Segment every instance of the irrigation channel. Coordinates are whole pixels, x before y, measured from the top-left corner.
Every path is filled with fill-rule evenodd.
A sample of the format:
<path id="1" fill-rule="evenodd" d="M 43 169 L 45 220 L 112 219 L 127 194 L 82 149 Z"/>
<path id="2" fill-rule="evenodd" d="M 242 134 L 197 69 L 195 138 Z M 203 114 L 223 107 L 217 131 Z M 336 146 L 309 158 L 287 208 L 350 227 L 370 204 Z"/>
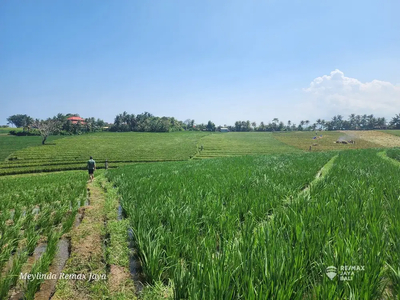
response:
<path id="1" fill-rule="evenodd" d="M 41 283 L 40 288 L 36 293 L 34 297 L 35 300 L 62 299 L 63 292 L 61 287 L 61 294 L 58 285 L 61 274 L 65 273 L 78 274 L 87 272 L 81 266 L 93 263 L 93 257 L 97 257 L 94 261 L 101 261 L 104 267 L 104 273 L 108 281 L 104 282 L 112 291 L 114 283 L 117 287 L 119 283 L 115 283 L 113 276 L 113 267 L 121 271 L 121 266 L 112 265 L 110 258 L 106 255 L 113 255 L 110 242 L 114 237 L 112 231 L 109 231 L 108 222 L 116 224 L 125 219 L 124 211 L 120 205 L 117 198 L 114 199 L 114 217 L 108 218 L 108 208 L 106 203 L 108 200 L 107 189 L 103 185 L 103 178 L 98 178 L 99 183 L 88 184 L 87 193 L 87 198 L 83 206 L 79 208 L 75 218 L 74 224 L 72 229 L 58 241 L 56 254 L 46 274 L 48 277 Z M 124 234 L 127 246 L 129 247 L 129 266 L 126 266 L 126 273 L 133 283 L 135 294 L 139 295 L 146 283 L 141 264 L 135 246 L 133 230 L 128 227 Z M 28 261 L 21 271 L 21 273 L 29 273 L 33 264 L 46 252 L 47 247 L 47 243 L 39 243 L 34 251 L 33 255 L 29 257 Z M 15 300 L 24 299 L 28 280 L 24 278 L 9 294 L 9 299 Z M 85 295 L 79 294 L 79 288 L 74 280 L 68 280 L 68 290 L 77 296 L 97 297 L 90 294 Z M 108 232 L 105 236 L 101 236 L 101 226 Z M 95 270 L 102 268 L 101 265 L 94 266 Z M 81 232 L 90 232 L 88 236 Z M 87 285 L 93 284 L 88 280 Z M 90 293 L 90 288 L 86 291 Z M 75 264 L 79 261 L 79 265 Z"/>
<path id="2" fill-rule="evenodd" d="M 71 243 L 70 238 L 64 236 L 57 242 L 57 251 L 48 272 L 50 275 L 54 274 L 55 276 L 50 276 L 41 284 L 40 289 L 35 295 L 35 300 L 51 299 L 55 291 L 56 285 L 60 274 L 64 268 L 66 262 L 70 255 L 71 251 L 70 247 Z M 39 260 L 46 251 L 48 246 L 46 242 L 43 242 L 36 246 L 32 254 L 28 259 L 21 271 L 21 274 L 28 273 L 35 262 Z M 22 279 L 21 283 L 13 288 L 9 293 L 9 300 L 15 300 L 24 299 L 24 292 L 27 286 L 28 279 Z M 81 223 L 84 216 L 85 207 L 90 204 L 89 196 L 85 201 L 85 206 L 81 207 L 76 215 L 74 223 L 74 227 L 77 227 Z M 8 265 L 12 267 L 12 262 L 15 255 L 10 258 Z M 35 214 L 39 213 L 39 209 L 35 208 L 32 213 Z"/>
<path id="3" fill-rule="evenodd" d="M 130 252 L 129 261 L 129 269 L 132 279 L 134 283 L 136 293 L 138 294 L 143 290 L 144 284 L 146 281 L 137 251 L 134 240 L 134 234 L 132 228 L 128 228 L 127 234 L 129 241 L 129 248 Z M 126 215 L 121 205 L 119 203 L 118 210 L 118 222 L 126 218 Z"/>
<path id="4" fill-rule="evenodd" d="M 46 279 L 41 285 L 39 290 L 35 295 L 35 300 L 51 299 L 55 291 L 57 282 L 71 253 L 71 241 L 69 235 L 63 235 L 57 244 L 57 248 L 55 256 L 49 268 Z M 40 242 L 35 248 L 33 252 L 28 258 L 21 270 L 21 274 L 29 274 L 32 267 L 42 256 L 46 251 L 48 247 L 47 242 Z M 8 292 L 8 299 L 13 300 L 25 299 L 25 293 L 28 283 L 28 279 L 23 277 L 19 279 L 19 283 Z M 80 225 L 84 217 L 86 207 L 90 205 L 90 191 L 88 187 L 88 195 L 84 202 L 84 206 L 80 207 L 76 215 L 73 227 L 75 228 Z M 6 272 L 12 267 L 13 262 L 22 251 L 23 250 L 18 250 L 10 258 L 5 268 L 4 272 Z M 35 215 L 39 213 L 41 208 L 35 207 L 31 213 Z M 26 215 L 27 211 L 23 211 L 23 215 Z M 70 203 L 70 207 L 72 210 L 72 203 Z"/>

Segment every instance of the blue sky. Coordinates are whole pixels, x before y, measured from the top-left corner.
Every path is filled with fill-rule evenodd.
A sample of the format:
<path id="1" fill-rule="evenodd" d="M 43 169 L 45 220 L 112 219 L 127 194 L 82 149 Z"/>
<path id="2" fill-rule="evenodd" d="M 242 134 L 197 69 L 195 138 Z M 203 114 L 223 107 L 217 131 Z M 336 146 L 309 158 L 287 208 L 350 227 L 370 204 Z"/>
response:
<path id="1" fill-rule="evenodd" d="M 193 119 L 199 124 L 211 120 L 217 124 L 233 124 L 236 120 L 269 121 L 276 117 L 284 121 L 298 122 L 305 119 L 329 118 L 338 113 L 347 116 L 352 113 L 391 117 L 400 112 L 400 0 L 307 1 L 269 0 L 261 1 L 155 1 L 10 1 L 0 0 L 0 124 L 5 124 L 8 116 L 21 113 L 37 118 L 46 118 L 59 113 L 78 113 L 83 117 L 93 116 L 112 122 L 116 114 L 124 112 L 137 114 L 147 111 L 158 116 L 173 116 L 180 120 Z"/>

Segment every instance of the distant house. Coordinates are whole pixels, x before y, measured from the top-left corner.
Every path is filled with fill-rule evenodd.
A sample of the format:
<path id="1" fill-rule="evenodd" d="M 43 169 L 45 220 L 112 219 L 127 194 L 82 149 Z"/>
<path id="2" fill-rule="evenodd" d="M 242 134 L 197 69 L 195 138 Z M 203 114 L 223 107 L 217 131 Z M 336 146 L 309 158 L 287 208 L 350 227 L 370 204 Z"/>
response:
<path id="1" fill-rule="evenodd" d="M 84 121 L 84 119 L 80 117 L 74 116 L 73 117 L 69 117 L 67 120 L 71 121 L 72 124 L 77 124 L 79 121 L 82 125 L 87 124 Z"/>
<path id="2" fill-rule="evenodd" d="M 229 132 L 229 129 L 224 127 L 220 129 L 220 132 Z"/>

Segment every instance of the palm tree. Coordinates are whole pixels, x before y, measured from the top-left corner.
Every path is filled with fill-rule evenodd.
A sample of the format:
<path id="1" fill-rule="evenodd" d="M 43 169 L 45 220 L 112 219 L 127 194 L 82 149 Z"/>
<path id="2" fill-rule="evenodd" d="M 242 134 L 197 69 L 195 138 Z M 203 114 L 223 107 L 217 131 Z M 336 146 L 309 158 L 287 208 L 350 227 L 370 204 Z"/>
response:
<path id="1" fill-rule="evenodd" d="M 364 130 L 365 130 L 365 129 L 367 126 L 368 121 L 367 120 L 367 116 L 365 113 L 361 118 L 361 125 Z"/>
<path id="2" fill-rule="evenodd" d="M 369 129 L 374 129 L 376 121 L 376 120 L 373 115 L 373 114 L 367 116 L 367 121 L 368 125 L 367 125 Z"/>
<path id="3" fill-rule="evenodd" d="M 359 130 L 360 129 L 362 124 L 361 123 L 361 116 L 359 115 L 357 115 L 355 116 L 356 130 Z"/>
<path id="4" fill-rule="evenodd" d="M 390 126 L 395 129 L 400 129 L 400 114 L 395 115 L 390 122 Z"/>
<path id="5" fill-rule="evenodd" d="M 313 123 L 312 126 L 311 126 L 313 131 L 315 131 L 317 126 L 317 123 Z"/>
<path id="6" fill-rule="evenodd" d="M 382 129 L 386 128 L 386 120 L 383 116 L 382 118 L 378 118 L 376 122 L 377 126 L 379 126 L 380 129 Z"/>
<path id="7" fill-rule="evenodd" d="M 273 126 L 273 130 L 275 131 L 277 127 L 277 122 L 278 124 L 279 120 L 278 118 L 274 118 L 272 121 Z"/>
<path id="8" fill-rule="evenodd" d="M 321 129 L 326 129 L 326 122 L 323 118 L 322 120 L 320 120 Z"/>
<path id="9" fill-rule="evenodd" d="M 356 128 L 355 123 L 356 119 L 355 121 L 355 114 L 353 113 L 354 114 L 350 114 L 349 119 L 350 125 L 350 129 L 354 129 Z"/>
<path id="10" fill-rule="evenodd" d="M 311 121 L 307 120 L 305 122 L 306 127 L 308 127 L 308 126 L 310 122 Z"/>

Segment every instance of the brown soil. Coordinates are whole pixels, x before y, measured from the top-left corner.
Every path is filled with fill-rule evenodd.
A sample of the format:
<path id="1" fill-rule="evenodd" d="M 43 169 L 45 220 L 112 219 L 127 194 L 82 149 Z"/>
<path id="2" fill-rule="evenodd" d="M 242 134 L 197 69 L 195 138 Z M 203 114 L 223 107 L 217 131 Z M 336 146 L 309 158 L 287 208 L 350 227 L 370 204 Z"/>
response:
<path id="1" fill-rule="evenodd" d="M 103 280 L 95 281 L 89 280 L 90 274 L 105 275 L 105 264 L 103 260 L 103 251 L 102 247 L 103 243 L 102 230 L 104 223 L 102 214 L 104 203 L 104 196 L 101 189 L 90 183 L 90 206 L 86 206 L 84 212 L 84 217 L 80 225 L 72 230 L 70 234 L 71 238 L 71 255 L 67 262 L 66 266 L 62 272 L 66 274 L 83 274 L 86 279 L 61 279 L 57 284 L 57 289 L 52 299 L 89 299 L 98 298 L 93 296 L 93 290 L 97 290 L 95 286 L 100 283 L 104 284 Z M 79 214 L 83 214 L 82 210 Z"/>
<path id="2" fill-rule="evenodd" d="M 400 146 L 400 137 L 382 132 L 378 131 L 341 131 L 344 133 L 351 137 L 352 137 L 377 144 L 383 147 L 396 147 Z"/>
<path id="3" fill-rule="evenodd" d="M 60 273 L 64 267 L 65 263 L 69 256 L 69 240 L 63 237 L 58 243 L 58 250 L 55 258 L 50 267 L 49 272 L 52 274 L 57 274 L 57 279 L 51 279 L 45 280 L 41 286 L 39 291 L 35 294 L 35 300 L 46 300 L 50 299 L 55 290 L 55 287 Z"/>
<path id="4" fill-rule="evenodd" d="M 110 268 L 110 272 L 108 277 L 108 281 L 109 287 L 111 293 L 115 293 L 122 290 L 122 289 L 130 279 L 130 274 L 126 268 L 119 266 L 115 265 L 111 265 Z"/>

